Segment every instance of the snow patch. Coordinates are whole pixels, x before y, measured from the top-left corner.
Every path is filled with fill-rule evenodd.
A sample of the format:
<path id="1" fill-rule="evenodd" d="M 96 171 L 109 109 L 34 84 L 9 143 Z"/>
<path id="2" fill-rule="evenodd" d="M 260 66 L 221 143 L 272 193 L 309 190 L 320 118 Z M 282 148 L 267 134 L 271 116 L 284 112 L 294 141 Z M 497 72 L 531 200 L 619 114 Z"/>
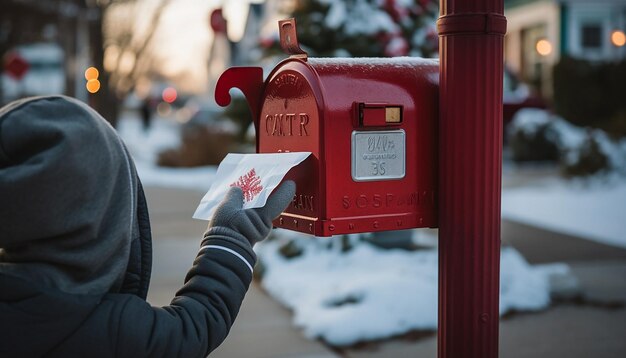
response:
<path id="1" fill-rule="evenodd" d="M 180 125 L 176 122 L 158 117 L 153 117 L 149 130 L 144 130 L 141 122 L 138 117 L 127 114 L 120 118 L 117 127 L 118 132 L 136 162 L 143 163 L 156 163 L 158 153 L 166 149 L 177 147 L 180 145 Z"/>
<path id="2" fill-rule="evenodd" d="M 533 186 L 511 189 L 505 189 L 502 194 L 502 218 L 512 220 L 547 229 L 593 240 L 606 244 L 626 248 L 626 218 L 624 214 L 626 210 L 626 181 L 622 178 L 616 177 L 611 180 L 570 181 L 558 180 L 544 181 Z"/>
<path id="3" fill-rule="evenodd" d="M 151 126 L 147 131 L 143 130 L 140 119 L 128 114 L 120 119 L 117 129 L 120 136 L 125 143 L 134 161 L 139 176 L 144 186 L 168 187 L 206 191 L 210 188 L 212 179 L 216 172 L 217 168 L 212 166 L 189 168 L 172 168 L 160 167 L 156 165 L 157 156 L 160 151 L 180 145 L 180 123 L 156 117 L 152 121 Z"/>
<path id="4" fill-rule="evenodd" d="M 423 58 L 418 58 L 405 56 L 403 57 L 384 58 L 380 57 L 364 57 L 342 58 L 317 57 L 308 59 L 308 61 L 311 65 L 318 66 L 367 66 L 371 67 L 384 66 L 394 66 L 397 68 L 404 68 L 409 67 L 413 68 L 416 66 L 428 66 L 439 65 L 439 59 Z"/>
<path id="5" fill-rule="evenodd" d="M 343 33 L 349 36 L 362 35 L 372 35 L 380 32 L 393 33 L 398 31 L 398 26 L 389 15 L 385 11 L 381 10 L 375 2 L 371 3 L 365 0 L 356 0 L 348 7 L 344 1 L 332 1 L 326 0 L 322 2 L 330 6 L 325 20 L 325 24 L 328 28 L 337 30 L 343 27 Z"/>
<path id="6" fill-rule="evenodd" d="M 437 325 L 438 279 L 438 254 L 436 249 L 412 251 L 394 250 L 383 250 L 366 243 L 357 244 L 351 251 L 342 254 L 338 248 L 328 249 L 325 241 L 308 238 L 303 235 L 277 230 L 279 238 L 258 244 L 255 249 L 266 270 L 261 284 L 273 297 L 294 312 L 294 324 L 303 329 L 306 336 L 312 339 L 320 338 L 332 345 L 343 346 L 363 341 L 382 339 L 414 330 L 435 330 Z M 516 310 L 541 310 L 550 303 L 548 273 L 544 270 L 538 270 L 528 264 L 518 252 L 511 248 L 503 248 L 501 259 L 501 286 L 500 313 Z M 302 255 L 288 260 L 279 254 L 279 248 L 289 239 L 294 240 L 303 250 Z"/>
<path id="7" fill-rule="evenodd" d="M 332 2 L 327 15 L 325 19 L 326 26 L 331 29 L 338 29 L 345 21 L 347 17 L 347 11 L 345 2 L 342 1 Z"/>

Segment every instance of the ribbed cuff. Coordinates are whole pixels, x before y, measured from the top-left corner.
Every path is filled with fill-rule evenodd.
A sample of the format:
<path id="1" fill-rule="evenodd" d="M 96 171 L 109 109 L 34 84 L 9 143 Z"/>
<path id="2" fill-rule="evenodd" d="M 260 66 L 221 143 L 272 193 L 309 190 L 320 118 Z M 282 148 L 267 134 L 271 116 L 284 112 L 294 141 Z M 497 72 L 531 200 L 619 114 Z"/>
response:
<path id="1" fill-rule="evenodd" d="M 211 241 L 216 240 L 223 240 L 232 244 L 243 250 L 246 254 L 250 256 L 255 263 L 256 261 L 256 255 L 253 250 L 252 246 L 245 236 L 229 228 L 221 226 L 217 226 L 215 227 L 210 227 L 206 232 L 202 241 L 201 246 L 212 245 Z"/>

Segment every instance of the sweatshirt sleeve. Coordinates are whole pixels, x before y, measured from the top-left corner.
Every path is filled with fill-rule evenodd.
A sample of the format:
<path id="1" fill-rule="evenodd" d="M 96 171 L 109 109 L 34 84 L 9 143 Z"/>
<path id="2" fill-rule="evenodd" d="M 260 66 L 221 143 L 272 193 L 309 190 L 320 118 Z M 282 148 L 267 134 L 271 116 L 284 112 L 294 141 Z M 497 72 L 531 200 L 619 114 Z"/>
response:
<path id="1" fill-rule="evenodd" d="M 217 235 L 208 235 L 205 239 L 191 269 L 186 277 L 184 286 L 179 290 L 169 306 L 161 307 L 153 307 L 138 297 L 127 295 L 110 295 L 113 299 L 103 301 L 97 310 L 95 322 L 109 321 L 110 344 L 100 341 L 104 337 L 95 338 L 97 346 L 108 347 L 103 350 L 116 357 L 203 357 L 219 346 L 226 337 L 234 321 L 252 279 L 252 271 L 256 258 L 249 244 L 236 239 Z"/>

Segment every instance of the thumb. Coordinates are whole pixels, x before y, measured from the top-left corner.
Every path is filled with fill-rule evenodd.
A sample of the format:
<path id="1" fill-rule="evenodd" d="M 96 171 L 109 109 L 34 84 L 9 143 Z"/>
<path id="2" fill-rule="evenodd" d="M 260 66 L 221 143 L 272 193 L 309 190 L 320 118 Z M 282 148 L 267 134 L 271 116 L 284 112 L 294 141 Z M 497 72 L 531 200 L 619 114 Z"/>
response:
<path id="1" fill-rule="evenodd" d="M 261 215 L 268 218 L 272 220 L 277 217 L 287 208 L 288 204 L 292 201 L 295 194 L 296 185 L 294 181 L 288 180 L 280 185 L 270 196 L 267 200 L 265 206 L 259 209 Z"/>

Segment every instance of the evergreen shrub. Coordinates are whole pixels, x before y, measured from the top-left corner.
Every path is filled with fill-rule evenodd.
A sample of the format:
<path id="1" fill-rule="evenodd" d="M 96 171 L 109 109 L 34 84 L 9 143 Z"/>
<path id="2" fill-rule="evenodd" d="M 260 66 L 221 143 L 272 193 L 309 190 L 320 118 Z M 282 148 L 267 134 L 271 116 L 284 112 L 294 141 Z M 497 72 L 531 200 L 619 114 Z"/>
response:
<path id="1" fill-rule="evenodd" d="M 557 164 L 561 169 L 562 174 L 567 177 L 573 177 L 593 175 L 599 173 L 626 173 L 626 139 L 616 140 L 611 138 L 604 131 L 597 129 L 578 127 L 559 117 L 539 109 L 523 109 L 517 113 L 508 129 L 509 143 L 513 160 L 517 162 L 540 161 L 551 161 Z"/>
<path id="2" fill-rule="evenodd" d="M 578 59 L 563 57 L 554 68 L 554 108 L 556 113 L 578 126 L 604 129 L 611 137 L 626 137 L 626 59 L 618 62 L 594 62 Z"/>
<path id="3" fill-rule="evenodd" d="M 184 127 L 181 134 L 182 142 L 180 148 L 173 148 L 162 151 L 158 156 L 157 163 L 159 166 L 172 167 L 189 167 L 209 165 L 218 165 L 229 152 L 235 143 L 234 137 L 231 133 L 226 133 L 204 126 L 194 126 L 190 127 Z"/>
<path id="4" fill-rule="evenodd" d="M 609 169 L 611 165 L 608 155 L 604 153 L 600 144 L 596 138 L 592 135 L 588 134 L 581 146 L 573 153 L 576 160 L 569 161 L 565 160 L 561 161 L 561 170 L 564 175 L 568 177 L 585 176 L 592 175 Z"/>

